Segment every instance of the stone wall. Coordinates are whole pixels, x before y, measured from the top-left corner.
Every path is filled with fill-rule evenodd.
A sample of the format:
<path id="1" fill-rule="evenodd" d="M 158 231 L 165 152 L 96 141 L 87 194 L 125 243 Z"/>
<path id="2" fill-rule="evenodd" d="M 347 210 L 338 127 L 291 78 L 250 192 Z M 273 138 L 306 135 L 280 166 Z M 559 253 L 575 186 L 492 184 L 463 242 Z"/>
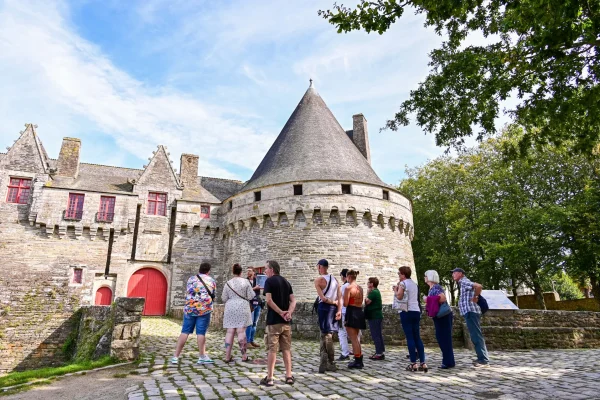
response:
<path id="1" fill-rule="evenodd" d="M 583 311 L 589 311 L 600 312 L 600 302 L 593 298 L 588 298 L 572 300 L 561 300 L 556 292 L 548 292 L 543 294 L 547 310 Z M 530 295 L 524 295 L 518 296 L 518 307 L 521 309 L 542 309 L 538 302 L 535 294 Z M 514 302 L 514 297 L 510 295 L 509 299 Z"/>
<path id="2" fill-rule="evenodd" d="M 600 348 L 600 313 L 594 312 L 549 311 L 533 310 L 493 310 L 485 314 L 482 319 L 482 328 L 489 350 L 505 350 L 551 348 Z M 292 331 L 293 338 L 319 341 L 319 332 L 316 314 L 312 314 L 312 303 L 299 303 L 293 316 Z M 406 346 L 405 337 L 401 327 L 398 313 L 388 305 L 384 305 L 384 339 L 387 344 Z M 458 310 L 454 309 L 453 341 L 455 347 L 472 347 L 464 319 L 458 314 Z M 426 347 L 438 348 L 432 319 L 423 314 L 421 321 L 421 336 Z M 223 305 L 215 305 L 215 314 L 211 321 L 211 329 L 222 329 L 222 321 Z M 266 313 L 263 309 L 259 323 L 258 334 L 263 335 Z M 368 329 L 363 332 L 363 343 L 371 343 L 371 338 Z M 173 309 L 171 315 L 179 319 L 183 317 L 180 309 Z"/>

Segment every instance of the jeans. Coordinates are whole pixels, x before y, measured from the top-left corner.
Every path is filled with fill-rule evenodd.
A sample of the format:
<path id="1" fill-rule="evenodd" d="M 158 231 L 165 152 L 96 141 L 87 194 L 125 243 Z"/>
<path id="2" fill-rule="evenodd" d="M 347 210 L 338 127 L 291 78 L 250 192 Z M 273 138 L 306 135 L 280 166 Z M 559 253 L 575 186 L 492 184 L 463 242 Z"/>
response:
<path id="1" fill-rule="evenodd" d="M 464 316 L 470 336 L 472 342 L 475 348 L 477 356 L 478 362 L 482 364 L 486 364 L 489 363 L 489 358 L 488 353 L 483 335 L 481 330 L 480 321 L 481 315 L 475 312 L 467 312 Z"/>
<path id="2" fill-rule="evenodd" d="M 433 318 L 436 338 L 442 353 L 442 365 L 449 367 L 455 367 L 452 339 L 453 313 L 451 313 L 441 318 Z"/>
<path id="3" fill-rule="evenodd" d="M 200 316 L 184 313 L 184 315 L 181 333 L 186 334 L 192 334 L 196 329 L 196 335 L 205 335 L 209 326 L 210 321 L 211 317 L 211 313 L 203 314 L 205 315 Z"/>
<path id="4" fill-rule="evenodd" d="M 421 363 L 425 363 L 425 357 L 424 346 L 420 336 L 420 323 L 421 313 L 418 311 L 402 311 L 400 314 L 401 324 L 406 337 L 407 343 L 411 363 L 416 363 L 417 355 L 417 351 Z"/>
<path id="5" fill-rule="evenodd" d="M 349 356 L 350 352 L 348 344 L 348 338 L 345 326 L 344 325 L 345 317 L 345 313 L 343 313 L 340 321 L 339 324 L 338 336 L 339 338 L 341 350 L 341 355 L 345 356 Z"/>
<path id="6" fill-rule="evenodd" d="M 253 343 L 254 341 L 257 325 L 261 310 L 261 306 L 257 306 L 252 313 L 252 325 L 248 326 L 246 330 L 246 338 L 248 343 Z"/>
<path id="7" fill-rule="evenodd" d="M 375 346 L 375 350 L 376 354 L 382 354 L 385 352 L 385 348 L 384 343 L 382 331 L 382 319 L 372 319 L 368 321 L 369 327 L 373 341 Z"/>

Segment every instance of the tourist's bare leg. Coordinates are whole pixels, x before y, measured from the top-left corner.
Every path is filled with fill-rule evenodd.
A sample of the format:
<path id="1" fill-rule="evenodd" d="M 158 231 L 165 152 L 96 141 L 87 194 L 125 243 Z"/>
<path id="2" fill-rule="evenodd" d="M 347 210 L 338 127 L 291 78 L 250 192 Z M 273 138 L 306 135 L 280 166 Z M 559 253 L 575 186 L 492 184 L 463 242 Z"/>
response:
<path id="1" fill-rule="evenodd" d="M 197 340 L 199 352 L 199 355 L 202 356 L 206 353 L 205 348 L 205 344 L 206 340 L 205 339 L 205 335 L 197 335 Z"/>
<path id="2" fill-rule="evenodd" d="M 283 357 L 286 373 L 286 377 L 291 377 L 292 375 L 292 361 L 291 350 L 284 350 L 283 352 L 282 350 L 283 356 Z"/>
<path id="3" fill-rule="evenodd" d="M 267 376 L 268 380 L 272 380 L 273 378 L 274 371 L 276 360 L 277 353 L 274 351 L 269 351 L 268 354 Z"/>
<path id="4" fill-rule="evenodd" d="M 230 360 L 231 356 L 233 342 L 236 329 L 234 328 L 228 328 L 226 332 L 225 340 L 226 356 L 226 360 Z"/>
<path id="5" fill-rule="evenodd" d="M 237 332 L 238 342 L 242 356 L 242 360 L 246 360 L 247 358 L 247 340 L 246 335 L 245 328 L 236 328 Z"/>
<path id="6" fill-rule="evenodd" d="M 178 339 L 176 347 L 175 356 L 175 357 L 179 357 L 186 342 L 188 338 L 189 334 L 181 333 Z"/>

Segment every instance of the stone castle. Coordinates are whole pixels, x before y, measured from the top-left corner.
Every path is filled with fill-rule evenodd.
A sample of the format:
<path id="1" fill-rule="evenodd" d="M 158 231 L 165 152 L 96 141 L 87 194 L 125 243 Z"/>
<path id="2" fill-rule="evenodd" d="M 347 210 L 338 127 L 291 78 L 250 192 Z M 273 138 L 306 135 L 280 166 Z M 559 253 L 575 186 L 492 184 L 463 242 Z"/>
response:
<path id="1" fill-rule="evenodd" d="M 343 268 L 359 268 L 359 282 L 364 284 L 368 276 L 379 276 L 384 301 L 391 302 L 391 286 L 397 279 L 396 269 L 401 265 L 414 266 L 411 243 L 414 231 L 410 200 L 382 181 L 372 169 L 366 120 L 362 114 L 353 115 L 353 130 L 344 130 L 311 84 L 279 135 L 248 182 L 198 176 L 198 155 L 181 154 L 179 172 L 174 168 L 166 146 L 159 146 L 142 170 L 80 162 L 80 139 L 64 138 L 57 160 L 49 158 L 33 124 L 29 124 L 6 153 L 0 155 L 0 257 L 4 263 L 0 273 L 0 370 L 16 360 L 10 358 L 16 346 L 27 355 L 33 345 L 39 352 L 39 338 L 58 329 L 62 321 L 81 305 L 108 304 L 117 296 L 146 297 L 145 315 L 163 315 L 184 306 L 186 280 L 196 272 L 200 261 L 208 261 L 213 265 L 212 274 L 221 288 L 230 275 L 230 266 L 237 261 L 244 266 L 263 267 L 267 259 L 278 260 L 299 301 L 311 301 L 315 296 L 313 282 L 318 258 L 327 258 L 335 275 Z M 34 320 L 30 316 L 42 307 L 53 316 L 46 321 Z M 36 330 L 38 339 L 27 336 L 23 329 Z"/>

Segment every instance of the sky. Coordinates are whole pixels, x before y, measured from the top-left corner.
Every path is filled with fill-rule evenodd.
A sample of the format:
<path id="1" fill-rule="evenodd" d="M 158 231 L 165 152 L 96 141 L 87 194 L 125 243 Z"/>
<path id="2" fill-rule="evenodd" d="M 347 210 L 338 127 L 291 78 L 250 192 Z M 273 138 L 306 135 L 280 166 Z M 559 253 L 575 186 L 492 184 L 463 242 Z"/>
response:
<path id="1" fill-rule="evenodd" d="M 58 1 L 0 0 L 0 149 L 10 146 L 27 123 L 38 124 L 37 132 L 51 158 L 57 158 L 63 136 L 82 139 L 81 160 L 85 162 L 135 168 L 142 168 L 159 144 L 166 146 L 177 169 L 181 153 L 199 154 L 199 175 L 248 181 L 308 87 L 310 80 L 345 130 L 352 129 L 352 114 L 363 113 L 368 121 L 373 168 L 386 183 L 397 184 L 405 175 L 405 168 L 421 165 L 444 152 L 445 148 L 437 148 L 432 137 L 413 124 L 396 132 L 379 130 L 428 73 L 428 53 L 441 43 L 441 38 L 423 24 L 423 18 L 410 11 L 384 35 L 362 32 L 338 34 L 335 27 L 317 15 L 317 10 L 331 8 L 333 1 L 296 1 L 92 0 Z"/>

